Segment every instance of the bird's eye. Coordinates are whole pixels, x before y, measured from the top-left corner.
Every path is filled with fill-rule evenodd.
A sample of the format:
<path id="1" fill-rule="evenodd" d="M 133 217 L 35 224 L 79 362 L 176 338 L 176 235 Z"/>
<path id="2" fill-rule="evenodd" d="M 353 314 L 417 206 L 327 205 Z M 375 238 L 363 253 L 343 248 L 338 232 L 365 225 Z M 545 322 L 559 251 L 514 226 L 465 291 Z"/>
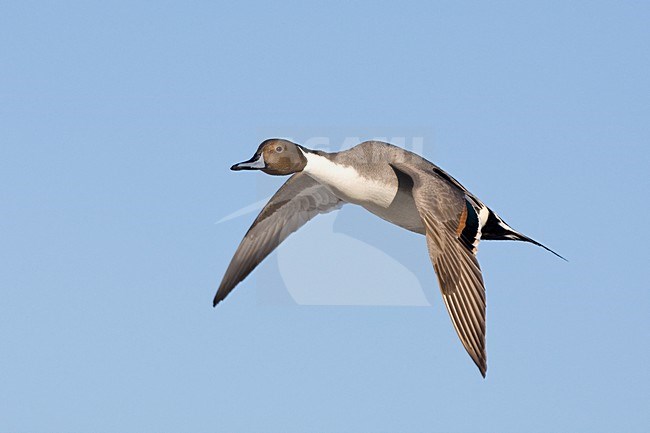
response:
<path id="1" fill-rule="evenodd" d="M 283 151 L 283 147 L 279 146 L 278 147 L 277 146 L 275 150 L 277 153 L 281 153 Z"/>

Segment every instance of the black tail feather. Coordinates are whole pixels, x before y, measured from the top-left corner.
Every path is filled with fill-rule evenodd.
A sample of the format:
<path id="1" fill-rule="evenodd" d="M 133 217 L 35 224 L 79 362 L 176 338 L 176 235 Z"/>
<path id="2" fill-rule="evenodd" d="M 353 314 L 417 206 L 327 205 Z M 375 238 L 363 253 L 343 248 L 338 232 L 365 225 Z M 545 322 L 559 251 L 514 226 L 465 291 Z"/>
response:
<path id="1" fill-rule="evenodd" d="M 507 225 L 501 218 L 496 215 L 493 211 L 489 210 L 489 215 L 485 224 L 482 228 L 481 240 L 513 240 L 531 243 L 544 249 L 550 252 L 561 259 L 568 262 L 568 260 L 556 252 L 542 244 L 529 237 L 517 232 Z"/>
<path id="2" fill-rule="evenodd" d="M 564 257 L 559 254 L 546 246 L 538 242 L 531 238 L 519 233 L 513 231 L 506 239 L 510 240 L 514 240 L 528 242 L 540 247 L 550 252 L 564 261 L 568 262 L 568 260 Z"/>

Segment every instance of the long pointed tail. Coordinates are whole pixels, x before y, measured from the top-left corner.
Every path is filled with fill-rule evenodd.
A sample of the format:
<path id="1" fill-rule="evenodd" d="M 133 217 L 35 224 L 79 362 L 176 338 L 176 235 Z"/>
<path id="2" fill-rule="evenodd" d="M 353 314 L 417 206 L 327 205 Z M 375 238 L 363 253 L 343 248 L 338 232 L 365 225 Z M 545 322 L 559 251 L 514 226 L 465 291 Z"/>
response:
<path id="1" fill-rule="evenodd" d="M 517 232 L 512 231 L 512 233 L 505 238 L 508 240 L 514 240 L 527 242 L 538 246 L 550 252 L 561 259 L 568 262 L 567 259 L 551 249 L 529 237 Z"/>
<path id="2" fill-rule="evenodd" d="M 489 210 L 489 215 L 485 224 L 482 228 L 481 239 L 486 240 L 510 240 L 521 241 L 531 243 L 548 251 L 563 260 L 568 261 L 567 259 L 546 246 L 535 240 L 514 230 L 508 225 L 497 215 L 491 210 Z"/>

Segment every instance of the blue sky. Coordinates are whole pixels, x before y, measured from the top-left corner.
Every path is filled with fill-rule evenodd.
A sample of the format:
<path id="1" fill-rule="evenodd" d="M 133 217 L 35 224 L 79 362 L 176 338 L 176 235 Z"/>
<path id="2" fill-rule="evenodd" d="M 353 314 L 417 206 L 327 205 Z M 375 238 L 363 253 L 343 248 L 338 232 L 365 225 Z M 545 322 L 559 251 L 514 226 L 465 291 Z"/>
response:
<path id="1" fill-rule="evenodd" d="M 0 4 L 0 431 L 7 432 L 451 432 L 646 432 L 650 424 L 649 369 L 650 297 L 647 280 L 647 228 L 650 149 L 650 6 L 643 2 L 418 2 L 383 4 L 372 2 L 238 2 L 19 2 Z M 259 142 L 272 135 L 322 143 L 333 150 L 350 143 L 350 138 L 399 137 L 456 177 L 512 225 L 568 257 L 568 264 L 532 245 L 482 242 L 479 255 L 488 290 L 488 377 L 483 380 L 460 345 L 441 302 L 424 240 L 351 207 L 306 226 L 214 310 L 211 299 L 235 248 L 254 217 L 253 213 L 218 223 L 222 218 L 267 196 L 284 181 L 257 173 L 233 173 L 230 164 L 249 158 Z M 405 293 L 379 307 L 372 294 L 392 295 L 395 274 Z M 329 305 L 327 287 L 363 305 Z"/>

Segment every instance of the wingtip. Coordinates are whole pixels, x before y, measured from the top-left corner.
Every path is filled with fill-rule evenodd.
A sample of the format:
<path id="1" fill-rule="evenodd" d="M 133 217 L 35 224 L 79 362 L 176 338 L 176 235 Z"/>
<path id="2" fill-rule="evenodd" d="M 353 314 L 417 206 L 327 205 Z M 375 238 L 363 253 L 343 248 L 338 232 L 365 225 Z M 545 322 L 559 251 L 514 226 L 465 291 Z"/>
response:
<path id="1" fill-rule="evenodd" d="M 487 363 L 485 359 L 481 359 L 480 361 L 475 360 L 475 364 L 484 380 L 486 378 L 487 370 Z"/>
<path id="2" fill-rule="evenodd" d="M 224 291 L 223 289 L 223 285 L 220 285 L 214 296 L 212 306 L 215 307 L 221 302 L 224 300 L 228 293 L 228 291 Z"/>

